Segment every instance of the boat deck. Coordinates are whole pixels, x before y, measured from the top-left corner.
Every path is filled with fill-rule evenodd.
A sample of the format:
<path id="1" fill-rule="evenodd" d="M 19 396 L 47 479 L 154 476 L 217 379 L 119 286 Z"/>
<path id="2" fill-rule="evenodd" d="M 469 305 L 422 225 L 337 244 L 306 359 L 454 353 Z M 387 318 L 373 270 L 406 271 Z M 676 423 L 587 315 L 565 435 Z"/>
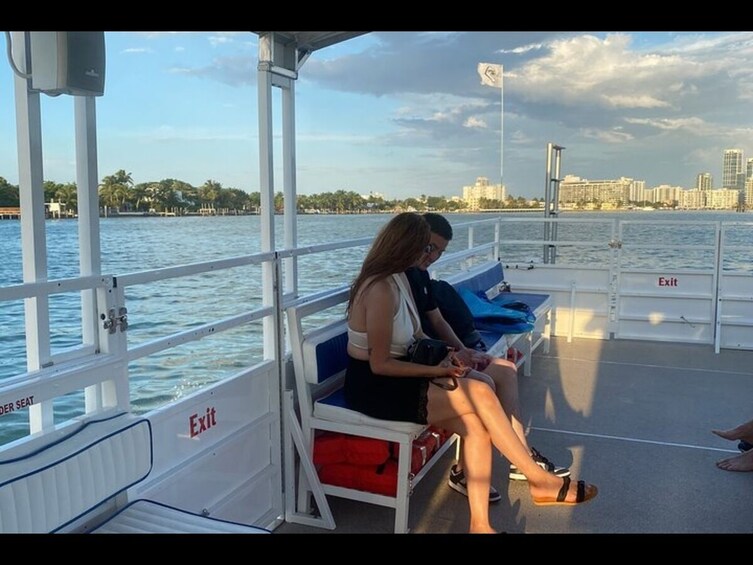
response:
<path id="1" fill-rule="evenodd" d="M 575 339 L 571 344 L 564 338 L 553 338 L 549 354 L 534 354 L 533 377 L 519 377 L 523 416 L 530 429 L 529 442 L 556 463 L 570 466 L 574 476 L 597 484 L 601 492 L 595 500 L 578 507 L 538 507 L 533 505 L 524 482 L 506 481 L 508 463 L 501 455 L 495 455 L 493 483 L 503 499 L 490 507 L 492 523 L 498 530 L 513 533 L 753 533 L 753 474 L 722 471 L 714 465 L 717 460 L 739 453 L 736 442 L 726 441 L 711 433 L 712 428 L 727 429 L 753 417 L 753 351 L 725 350 L 715 355 L 712 346 L 639 341 Z M 416 489 L 411 499 L 410 526 L 412 533 L 467 533 L 469 514 L 466 498 L 445 486 L 454 453 L 451 449 Z M 275 533 L 393 533 L 393 509 L 328 497 L 337 526 L 334 531 L 285 523 Z"/>

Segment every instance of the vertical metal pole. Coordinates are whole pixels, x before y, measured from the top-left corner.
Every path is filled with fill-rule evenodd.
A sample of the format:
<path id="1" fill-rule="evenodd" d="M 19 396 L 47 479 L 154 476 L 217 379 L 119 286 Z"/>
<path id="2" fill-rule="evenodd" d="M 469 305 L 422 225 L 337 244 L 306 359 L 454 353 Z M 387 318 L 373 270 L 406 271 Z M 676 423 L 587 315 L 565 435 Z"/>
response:
<path id="1" fill-rule="evenodd" d="M 500 127 L 500 183 L 504 185 L 504 121 L 504 95 L 503 76 L 503 72 L 500 72 L 499 80 L 500 84 L 500 105 L 501 109 L 500 112 L 501 116 Z"/>
<path id="2" fill-rule="evenodd" d="M 47 259 L 44 197 L 40 97 L 39 93 L 28 92 L 27 79 L 14 74 L 19 177 L 19 190 L 21 213 L 21 230 L 23 273 L 23 283 L 47 281 Z M 49 325 L 49 297 L 45 294 L 24 299 L 27 360 L 27 370 L 35 371 L 51 363 Z M 30 433 L 41 431 L 53 425 L 52 401 L 31 406 L 29 410 Z M 13 57 L 18 68 L 28 73 L 29 65 L 26 48 L 27 32 L 12 32 Z"/>
<path id="3" fill-rule="evenodd" d="M 284 215 L 285 247 L 291 249 L 297 247 L 297 207 L 296 196 L 297 192 L 296 175 L 295 124 L 295 80 L 288 80 L 288 86 L 282 89 L 283 157 Z M 293 293 L 297 296 L 297 275 L 298 257 L 292 257 L 284 260 L 284 291 Z M 297 53 L 293 53 L 293 57 L 297 57 Z"/>
<path id="4" fill-rule="evenodd" d="M 274 33 L 259 36 L 259 59 L 257 79 L 258 85 L 259 147 L 261 218 L 261 252 L 273 251 L 275 247 L 273 167 L 272 95 L 272 77 L 271 66 L 273 61 Z M 272 306 L 274 302 L 274 263 L 265 261 L 262 265 L 262 306 Z M 275 320 L 268 316 L 263 321 L 263 350 L 265 359 L 273 359 L 275 354 Z"/>
<path id="5" fill-rule="evenodd" d="M 545 202 L 545 216 L 544 241 L 545 241 L 543 253 L 544 257 L 544 263 L 554 263 L 556 259 L 556 246 L 548 242 L 557 241 L 557 224 L 556 220 L 559 212 L 559 193 L 561 158 L 561 151 L 565 148 L 548 142 L 547 146 L 546 169 Z M 554 222 L 549 221 L 553 216 Z"/>
<path id="6" fill-rule="evenodd" d="M 552 184 L 552 210 L 551 215 L 555 220 L 551 226 L 550 235 L 552 241 L 558 241 L 558 222 L 557 222 L 559 211 L 559 193 L 561 162 L 561 152 L 562 148 L 558 146 L 554 146 L 554 175 L 551 180 Z M 556 261 L 556 246 L 550 246 L 550 263 L 554 264 Z"/>
<path id="7" fill-rule="evenodd" d="M 78 209 L 79 259 L 81 276 L 101 274 L 101 260 L 99 212 L 96 124 L 96 113 L 95 98 L 91 96 L 74 96 L 75 143 L 76 149 L 76 176 Z M 99 339 L 97 311 L 97 293 L 94 289 L 81 291 L 82 325 L 82 340 L 84 345 L 98 345 Z M 114 406 L 119 402 L 123 403 L 127 400 L 112 397 L 119 387 L 105 387 L 94 385 L 85 389 L 85 408 L 87 413 L 95 411 L 103 406 Z M 123 374 L 117 375 L 118 381 L 127 383 L 127 364 L 123 363 Z M 117 338 L 123 341 L 119 349 L 126 350 L 126 335 L 122 332 L 117 332 Z M 123 302 L 114 304 L 116 308 L 123 306 Z"/>
<path id="8" fill-rule="evenodd" d="M 545 243 L 543 247 L 543 259 L 544 263 L 548 263 L 549 256 L 547 243 L 550 239 L 550 225 L 548 221 L 550 215 L 551 189 L 552 145 L 551 142 L 547 144 L 546 155 L 546 173 L 544 199 L 545 203 L 544 212 L 545 221 L 544 226 L 544 238 Z"/>
<path id="9" fill-rule="evenodd" d="M 74 96 L 75 125 L 76 165 L 76 176 L 78 208 L 78 227 L 80 254 L 80 274 L 84 276 L 101 274 L 101 261 L 99 211 L 96 122 L 95 98 L 91 96 Z M 94 291 L 82 291 L 82 326 L 83 344 L 94 345 L 97 334 L 96 316 L 97 312 Z"/>

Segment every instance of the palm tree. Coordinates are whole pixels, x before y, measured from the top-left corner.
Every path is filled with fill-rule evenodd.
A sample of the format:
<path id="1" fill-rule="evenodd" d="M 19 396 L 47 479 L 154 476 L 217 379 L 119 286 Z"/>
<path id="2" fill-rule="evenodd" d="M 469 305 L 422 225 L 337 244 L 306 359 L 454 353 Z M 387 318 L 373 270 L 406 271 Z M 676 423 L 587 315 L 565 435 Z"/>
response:
<path id="1" fill-rule="evenodd" d="M 222 185 L 214 180 L 209 179 L 198 189 L 199 199 L 203 208 L 214 208 L 221 190 L 222 190 Z"/>
<path id="2" fill-rule="evenodd" d="M 99 187 L 100 200 L 105 206 L 114 207 L 119 210 L 126 202 L 130 193 L 130 189 L 133 184 L 131 174 L 122 169 L 117 171 L 114 175 L 104 177 Z"/>
<path id="3" fill-rule="evenodd" d="M 57 200 L 65 205 L 66 210 L 71 211 L 77 211 L 77 188 L 75 183 L 66 183 L 58 186 L 57 190 L 55 192 L 55 197 Z"/>

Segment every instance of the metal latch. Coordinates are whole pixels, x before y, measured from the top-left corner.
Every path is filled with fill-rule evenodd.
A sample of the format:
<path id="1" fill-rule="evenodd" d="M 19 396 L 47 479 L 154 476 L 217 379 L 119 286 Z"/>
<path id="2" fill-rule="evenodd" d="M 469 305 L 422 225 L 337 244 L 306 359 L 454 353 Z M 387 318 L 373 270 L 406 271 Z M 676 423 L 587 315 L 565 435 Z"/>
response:
<path id="1" fill-rule="evenodd" d="M 111 334 L 115 333 L 119 325 L 121 331 L 126 331 L 128 326 L 127 315 L 127 309 L 121 306 L 118 310 L 118 315 L 116 316 L 114 308 L 109 309 L 107 315 L 101 313 L 101 318 L 103 321 L 103 328 L 107 330 Z"/>

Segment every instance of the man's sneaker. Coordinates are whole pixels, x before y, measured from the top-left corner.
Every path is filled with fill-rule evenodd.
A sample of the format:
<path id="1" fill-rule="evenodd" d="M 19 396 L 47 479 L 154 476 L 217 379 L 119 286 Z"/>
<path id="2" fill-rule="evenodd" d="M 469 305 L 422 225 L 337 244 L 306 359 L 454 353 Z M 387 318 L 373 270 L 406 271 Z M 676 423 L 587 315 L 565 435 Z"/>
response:
<path id="1" fill-rule="evenodd" d="M 535 448 L 531 447 L 531 456 L 537 464 L 545 470 L 559 477 L 565 477 L 570 475 L 570 469 L 563 467 L 557 467 L 549 460 L 539 452 Z M 509 479 L 523 481 L 527 480 L 526 476 L 514 465 L 510 463 Z"/>
<path id="2" fill-rule="evenodd" d="M 450 471 L 448 482 L 448 485 L 454 490 L 468 497 L 467 486 L 467 482 L 463 470 L 457 470 L 456 465 L 453 465 Z M 492 486 L 490 484 L 489 497 L 489 502 L 493 503 L 501 501 L 501 496 L 497 490 Z"/>

